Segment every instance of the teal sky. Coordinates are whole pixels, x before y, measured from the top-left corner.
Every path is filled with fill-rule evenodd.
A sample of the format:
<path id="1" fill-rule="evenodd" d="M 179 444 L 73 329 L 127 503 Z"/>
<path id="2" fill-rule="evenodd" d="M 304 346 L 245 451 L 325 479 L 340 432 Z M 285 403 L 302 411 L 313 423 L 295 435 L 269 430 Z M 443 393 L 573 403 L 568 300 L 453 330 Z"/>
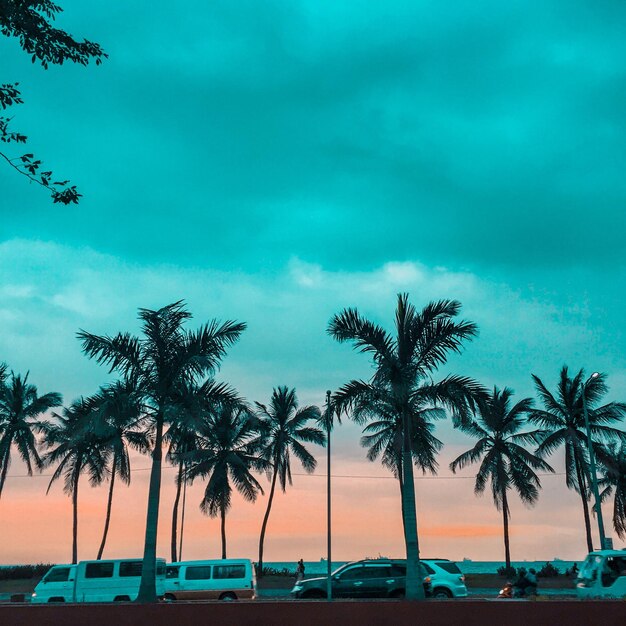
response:
<path id="1" fill-rule="evenodd" d="M 137 328 L 136 310 L 186 298 L 198 324 L 211 317 L 246 320 L 250 327 L 228 358 L 221 373 L 251 399 L 265 401 L 276 384 L 296 386 L 303 401 L 321 403 L 326 389 L 371 372 L 367 361 L 324 335 L 330 316 L 348 305 L 389 326 L 396 292 L 407 290 L 418 307 L 435 298 L 457 298 L 464 304 L 463 315 L 479 324 L 481 335 L 444 370 L 474 376 L 487 385 L 512 386 L 518 394 L 532 395 L 531 371 L 553 387 L 561 365 L 608 373 L 612 399 L 626 399 L 626 340 L 623 329 L 626 213 L 626 69 L 626 5 L 622 2 L 400 2 L 276 1 L 152 2 L 63 0 L 58 26 L 100 43 L 111 57 L 100 67 L 34 66 L 15 40 L 0 37 L 0 82 L 20 82 L 25 104 L 13 110 L 14 126 L 29 137 L 28 147 L 62 178 L 70 178 L 84 195 L 79 206 L 53 206 L 45 193 L 3 166 L 0 172 L 0 360 L 31 375 L 42 391 L 59 390 L 69 399 L 94 392 L 107 373 L 82 357 L 74 334 L 80 328 L 101 334 Z M 356 428 L 348 427 L 339 436 L 338 453 L 348 459 L 363 459 Z M 442 466 L 470 441 L 444 426 Z M 572 528 L 582 530 L 574 496 L 563 494 L 563 512 L 571 505 Z M 582 531 L 562 548 L 572 556 L 583 544 Z"/>

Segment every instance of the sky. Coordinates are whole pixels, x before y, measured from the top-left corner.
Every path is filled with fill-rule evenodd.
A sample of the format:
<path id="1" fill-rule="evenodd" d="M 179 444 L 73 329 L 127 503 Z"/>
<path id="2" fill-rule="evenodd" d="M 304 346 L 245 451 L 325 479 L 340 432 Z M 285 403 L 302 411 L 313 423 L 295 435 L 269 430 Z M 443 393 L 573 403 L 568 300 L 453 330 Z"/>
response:
<path id="1" fill-rule="evenodd" d="M 477 323 L 481 333 L 437 373 L 470 375 L 489 387 L 512 387 L 518 398 L 533 396 L 532 372 L 554 389 L 561 366 L 607 373 L 611 400 L 626 400 L 625 338 L 623 328 L 626 211 L 624 72 L 626 7 L 620 1 L 576 2 L 399 2 L 284 1 L 188 2 L 174 11 L 170 2 L 107 1 L 63 0 L 57 26 L 101 44 L 110 57 L 101 66 L 40 68 L 11 38 L 0 38 L 0 82 L 19 82 L 25 103 L 11 110 L 14 127 L 29 136 L 28 146 L 60 179 L 70 178 L 84 196 L 78 206 L 53 206 L 45 192 L 5 166 L 0 168 L 0 359 L 29 377 L 41 392 L 60 391 L 67 403 L 111 380 L 106 370 L 83 357 L 75 334 L 80 328 L 99 334 L 139 330 L 137 311 L 184 299 L 193 315 L 191 329 L 213 318 L 246 321 L 248 328 L 227 356 L 217 377 L 234 385 L 248 399 L 266 402 L 277 385 L 295 387 L 302 404 L 323 404 L 326 390 L 372 373 L 366 357 L 332 341 L 325 330 L 332 315 L 351 306 L 390 330 L 397 292 L 407 292 L 418 308 L 437 298 L 459 299 L 463 318 Z M 480 560 L 503 560 L 501 518 L 488 496 L 474 497 L 471 468 L 454 477 L 447 464 L 474 443 L 445 422 L 436 429 L 444 444 L 438 477 L 416 478 L 421 554 Z M 398 485 L 378 463 L 369 463 L 359 443 L 360 428 L 348 422 L 336 429 L 333 445 L 334 553 L 340 560 L 403 552 Z M 71 548 L 71 507 L 59 484 L 46 497 L 47 476 L 27 477 L 15 454 L 0 508 L 0 563 L 68 560 Z M 513 498 L 511 538 L 513 559 L 583 559 L 586 549 L 579 497 L 565 487 L 560 453 L 550 459 L 558 474 L 543 477 L 540 501 L 530 510 Z M 265 560 L 317 559 L 325 554 L 325 451 L 314 449 L 320 465 L 312 477 L 295 468 L 294 485 L 277 498 L 268 526 Z M 137 457 L 130 487 L 116 491 L 108 556 L 139 556 L 143 544 L 148 458 Z M 229 555 L 255 558 L 266 495 L 253 505 L 236 500 L 227 520 Z M 219 523 L 200 514 L 201 484 L 189 490 L 184 554 L 188 558 L 219 557 Z M 79 558 L 93 558 L 98 547 L 106 503 L 106 486 L 91 488 L 85 480 L 80 493 Z M 174 472 L 165 469 L 158 553 L 168 556 Z M 5 145 L 12 157 L 23 151 Z"/>

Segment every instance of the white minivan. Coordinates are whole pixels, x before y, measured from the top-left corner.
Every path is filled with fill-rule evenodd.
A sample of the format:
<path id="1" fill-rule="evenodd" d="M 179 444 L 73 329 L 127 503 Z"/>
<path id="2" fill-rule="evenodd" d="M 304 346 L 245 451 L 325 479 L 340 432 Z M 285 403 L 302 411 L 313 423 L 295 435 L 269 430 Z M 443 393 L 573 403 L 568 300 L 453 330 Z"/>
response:
<path id="1" fill-rule="evenodd" d="M 164 599 L 169 601 L 182 600 L 225 600 L 254 599 L 256 595 L 256 578 L 253 566 L 249 559 L 222 559 L 220 560 L 204 560 L 176 562 L 167 565 Z"/>
<path id="2" fill-rule="evenodd" d="M 35 588 L 35 592 L 32 595 L 31 602 L 36 603 L 61 602 L 72 602 L 73 600 L 76 565 L 64 564 L 51 567 Z"/>
<path id="3" fill-rule="evenodd" d="M 578 598 L 626 598 L 626 550 L 598 550 L 588 554 L 578 574 L 576 586 Z"/>
<path id="4" fill-rule="evenodd" d="M 142 559 L 114 559 L 116 560 L 82 561 L 75 565 L 57 565 L 52 567 L 36 587 L 31 599 L 32 603 L 65 602 L 97 602 L 132 601 L 137 598 L 142 573 Z M 162 597 L 165 590 L 165 559 L 157 559 L 156 570 L 156 589 L 158 597 Z"/>

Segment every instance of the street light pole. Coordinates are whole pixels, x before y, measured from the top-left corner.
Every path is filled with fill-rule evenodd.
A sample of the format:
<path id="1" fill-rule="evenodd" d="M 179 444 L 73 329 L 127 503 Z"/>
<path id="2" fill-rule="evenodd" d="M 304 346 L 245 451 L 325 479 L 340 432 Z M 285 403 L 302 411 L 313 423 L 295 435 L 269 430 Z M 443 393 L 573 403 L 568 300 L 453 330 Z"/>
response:
<path id="1" fill-rule="evenodd" d="M 588 383 L 599 375 L 597 372 L 594 372 L 582 386 L 582 399 L 583 409 L 589 454 L 591 475 L 592 490 L 594 495 L 597 520 L 599 529 L 600 547 L 603 551 L 606 547 L 606 542 L 599 491 L 598 486 L 595 459 L 590 428 L 586 398 L 586 388 Z"/>
<path id="2" fill-rule="evenodd" d="M 331 576 L 332 572 L 331 549 L 331 422 L 332 418 L 331 409 L 331 390 L 326 391 L 326 421 L 327 443 L 327 597 L 328 601 L 332 601 L 332 583 Z"/>

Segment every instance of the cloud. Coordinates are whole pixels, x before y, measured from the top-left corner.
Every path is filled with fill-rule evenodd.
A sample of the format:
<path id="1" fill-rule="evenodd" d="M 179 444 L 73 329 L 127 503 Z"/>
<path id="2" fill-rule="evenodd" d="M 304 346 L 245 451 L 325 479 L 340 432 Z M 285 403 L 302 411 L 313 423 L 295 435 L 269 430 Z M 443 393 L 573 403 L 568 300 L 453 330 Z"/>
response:
<path id="1" fill-rule="evenodd" d="M 140 3 L 109 3 L 106 9 L 70 2 L 60 22 L 103 42 L 112 56 L 101 68 L 38 68 L 9 40 L 1 42 L 16 78 L 21 78 L 26 100 L 16 119 L 55 170 L 79 183 L 85 194 L 81 210 L 50 211 L 48 197 L 7 174 L 4 229 L 10 236 L 39 237 L 84 244 L 134 260 L 245 269 L 281 267 L 293 256 L 334 269 L 373 269 L 390 259 L 422 259 L 430 265 L 460 263 L 475 270 L 498 268 L 518 274 L 521 268 L 623 265 L 624 196 L 622 138 L 625 121 L 620 85 L 625 44 L 617 28 L 624 9 L 614 4 L 592 13 L 581 3 L 566 10 L 558 3 L 525 4 L 461 3 L 454 9 L 399 1 L 358 11 L 350 4 L 272 2 L 235 9 L 226 2 L 192 3 L 174 16 L 166 4 L 155 3 L 148 16 Z"/>

